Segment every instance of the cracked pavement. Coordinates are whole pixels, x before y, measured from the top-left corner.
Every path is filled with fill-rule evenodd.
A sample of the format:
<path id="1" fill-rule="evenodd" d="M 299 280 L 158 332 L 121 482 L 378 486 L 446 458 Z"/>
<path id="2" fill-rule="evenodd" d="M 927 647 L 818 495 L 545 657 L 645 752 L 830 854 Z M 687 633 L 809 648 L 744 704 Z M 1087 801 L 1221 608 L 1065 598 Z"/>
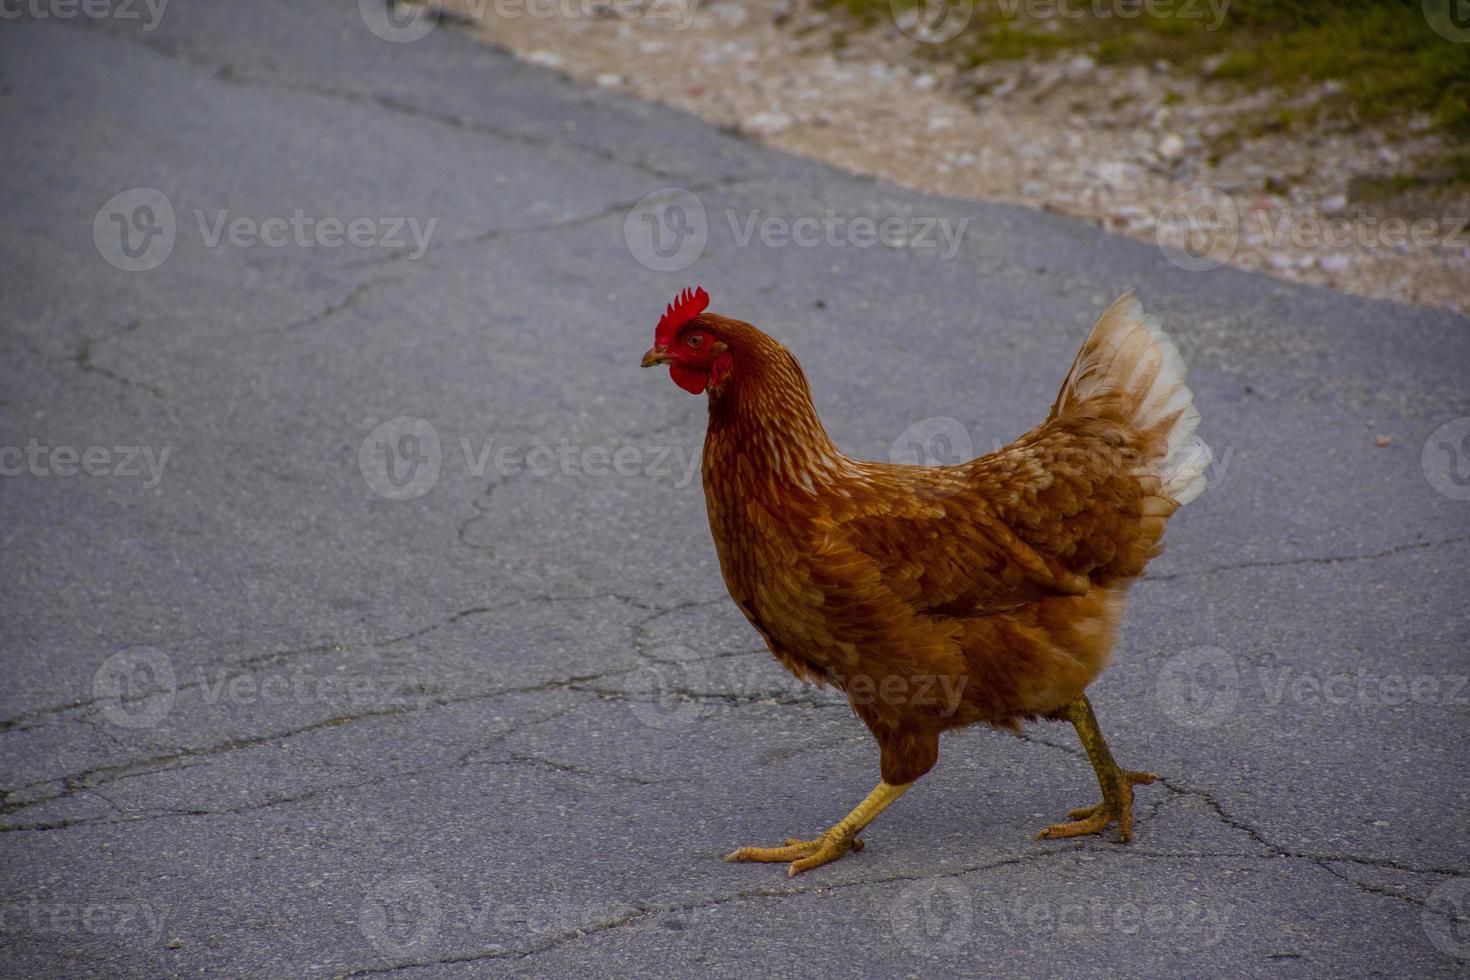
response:
<path id="1" fill-rule="evenodd" d="M 23 472 L 0 477 L 4 561 L 0 965 L 11 976 L 746 975 L 752 967 L 789 976 L 1462 975 L 1470 968 L 1470 847 L 1467 842 L 1470 502 L 1438 491 L 1420 459 L 1431 433 L 1470 413 L 1470 323 L 1453 315 L 1361 300 L 1236 272 L 1184 273 L 1153 249 L 1053 215 L 913 194 L 761 148 L 672 111 L 584 88 L 476 42 L 448 21 L 415 43 L 383 42 L 348 5 L 200 2 L 169 7 L 156 32 L 119 19 L 7 19 L 0 31 L 7 221 L 0 340 L 0 446 L 170 450 L 160 477 Z M 715 308 L 769 328 L 802 358 L 828 430 L 852 454 L 881 459 L 912 422 L 948 416 L 984 451 L 1039 420 L 1082 336 L 1108 301 L 1131 285 L 1180 342 L 1217 457 L 1211 489 L 1170 524 L 1169 548 L 1134 592 L 1114 663 L 1092 692 L 1119 761 L 1161 775 L 1139 793 L 1135 840 L 1033 841 L 1033 832 L 1097 794 L 1075 736 L 1057 725 L 947 735 L 938 767 L 865 833 L 866 850 L 789 881 L 779 867 L 723 864 L 730 848 L 820 831 L 862 797 L 876 777 L 876 749 L 840 697 L 788 678 L 723 594 L 698 485 L 682 479 L 703 434 L 703 403 L 636 365 L 664 302 L 694 280 L 711 290 Z M 913 249 L 738 246 L 723 215 L 819 216 L 826 213 L 971 218 L 952 262 Z M 194 214 L 438 219 L 422 259 L 389 248 L 209 247 Z M 624 243 L 624 217 L 642 196 L 675 185 L 698 194 L 711 215 L 709 246 L 692 269 L 654 273 Z M 106 262 L 89 232 L 105 201 L 135 186 L 162 190 L 178 215 L 174 250 L 156 270 L 129 273 Z M 358 457 L 378 425 L 407 415 L 433 424 L 443 463 L 431 490 L 407 500 L 377 494 Z M 631 450 L 635 475 L 480 467 L 488 449 Z"/>

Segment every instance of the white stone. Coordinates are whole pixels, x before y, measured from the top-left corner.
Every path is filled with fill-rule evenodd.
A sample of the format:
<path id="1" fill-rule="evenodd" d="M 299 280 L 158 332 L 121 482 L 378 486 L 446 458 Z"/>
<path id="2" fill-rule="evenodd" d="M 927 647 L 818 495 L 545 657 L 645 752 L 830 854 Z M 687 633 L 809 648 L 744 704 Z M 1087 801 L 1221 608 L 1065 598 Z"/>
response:
<path id="1" fill-rule="evenodd" d="M 791 127 L 793 121 L 791 117 L 784 112 L 776 111 L 767 111 L 753 114 L 745 118 L 741 127 L 748 132 L 764 135 L 773 135 L 783 132 Z"/>

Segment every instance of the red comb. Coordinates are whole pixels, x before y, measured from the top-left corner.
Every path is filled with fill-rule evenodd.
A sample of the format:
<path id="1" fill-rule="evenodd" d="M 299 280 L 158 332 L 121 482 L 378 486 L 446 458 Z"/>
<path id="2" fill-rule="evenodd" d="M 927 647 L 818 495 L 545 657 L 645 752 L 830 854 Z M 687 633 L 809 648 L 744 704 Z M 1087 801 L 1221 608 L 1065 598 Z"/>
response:
<path id="1" fill-rule="evenodd" d="M 694 287 L 683 290 L 668 307 L 666 311 L 657 324 L 655 340 L 656 346 L 666 347 L 672 342 L 674 334 L 679 328 L 703 312 L 709 304 L 709 296 L 702 287 Z"/>

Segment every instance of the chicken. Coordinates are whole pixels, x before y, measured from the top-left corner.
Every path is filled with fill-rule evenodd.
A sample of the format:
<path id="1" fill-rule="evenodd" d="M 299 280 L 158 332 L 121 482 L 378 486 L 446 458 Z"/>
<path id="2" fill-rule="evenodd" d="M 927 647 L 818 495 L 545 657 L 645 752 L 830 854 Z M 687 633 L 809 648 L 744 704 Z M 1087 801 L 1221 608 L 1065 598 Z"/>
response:
<path id="1" fill-rule="evenodd" d="M 1067 720 L 1074 726 L 1098 778 L 1102 800 L 1041 831 L 1041 839 L 1100 833 L 1115 822 L 1122 843 L 1131 838 L 1133 787 L 1156 777 L 1117 766 L 1084 692 L 1108 663 L 1128 589 L 1158 552 L 1168 517 L 1203 491 L 1210 450 L 1193 434 L 1199 420 L 1177 348 L 1129 292 L 1112 304 L 1086 339 L 1045 422 L 997 452 L 955 466 L 923 467 L 853 460 L 834 447 L 818 418 L 802 368 L 786 348 L 750 324 L 709 312 L 704 289 L 684 290 L 662 316 L 642 366 L 668 364 L 674 381 L 688 393 L 708 392 L 708 425 L 701 466 L 710 527 L 729 594 L 778 660 L 797 677 L 841 689 L 880 747 L 881 782 L 849 815 L 816 838 L 736 850 L 727 861 L 788 862 L 792 876 L 862 847 L 857 834 L 937 763 L 940 732 L 981 722 L 1018 732 L 1022 721 Z"/>

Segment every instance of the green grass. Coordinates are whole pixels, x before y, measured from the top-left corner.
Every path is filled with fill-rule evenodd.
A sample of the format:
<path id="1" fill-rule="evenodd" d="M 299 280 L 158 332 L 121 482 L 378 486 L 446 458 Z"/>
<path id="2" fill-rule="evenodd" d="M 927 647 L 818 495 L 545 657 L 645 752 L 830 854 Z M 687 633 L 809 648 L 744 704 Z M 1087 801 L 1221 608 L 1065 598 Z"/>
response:
<path id="1" fill-rule="evenodd" d="M 1248 83 L 1274 83 L 1289 90 L 1307 81 L 1340 80 L 1346 88 L 1342 100 L 1322 111 L 1348 114 L 1350 119 L 1393 122 L 1422 111 L 1470 147 L 1470 43 L 1454 43 L 1434 31 L 1425 16 L 1423 0 L 1228 0 L 1221 19 L 1206 0 L 1154 0 L 1152 8 L 1165 16 L 1118 17 L 1131 0 L 1058 0 L 1048 8 L 1046 0 L 979 0 L 968 28 L 955 39 L 934 47 L 935 57 L 954 59 L 965 65 L 1083 48 L 1103 63 L 1151 62 L 1162 57 L 1182 67 Z M 830 6 L 846 10 L 865 24 L 890 18 L 889 0 L 830 0 Z M 1058 4 L 1082 17 L 1026 16 L 1026 8 L 1044 14 Z M 1115 16 L 1097 17 L 1094 9 L 1114 12 Z"/>
<path id="2" fill-rule="evenodd" d="M 1429 28 L 1421 3 L 1339 3 L 1333 12 L 1310 19 L 1280 20 L 1273 32 L 1270 18 L 1246 28 L 1265 35 L 1259 43 L 1230 50 L 1219 74 L 1247 80 L 1263 78 L 1286 85 L 1300 78 L 1342 80 L 1358 117 L 1371 120 L 1389 119 L 1407 112 L 1428 112 L 1442 125 L 1463 137 L 1470 136 L 1470 44 L 1452 43 Z M 1285 6 L 1277 0 L 1263 7 Z"/>

